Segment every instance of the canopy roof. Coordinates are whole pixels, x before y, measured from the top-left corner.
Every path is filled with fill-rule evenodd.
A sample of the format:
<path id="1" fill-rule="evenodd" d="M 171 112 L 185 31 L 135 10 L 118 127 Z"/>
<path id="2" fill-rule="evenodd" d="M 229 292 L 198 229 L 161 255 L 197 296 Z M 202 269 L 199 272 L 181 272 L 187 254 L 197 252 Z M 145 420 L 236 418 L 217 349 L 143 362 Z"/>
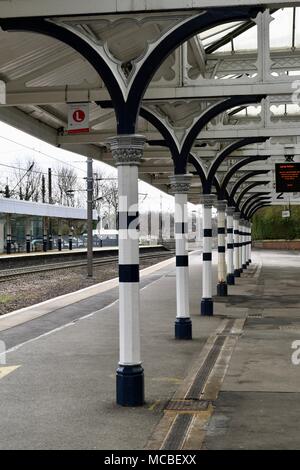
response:
<path id="1" fill-rule="evenodd" d="M 299 104 L 294 83 L 300 76 L 300 8 L 291 6 L 298 2 L 259 2 L 267 5 L 272 9 L 252 20 L 226 23 L 197 34 L 170 54 L 156 72 L 143 100 L 142 106 L 157 117 L 176 137 L 177 142 L 182 143 L 189 129 L 208 108 L 237 95 L 262 96 L 258 103 L 233 107 L 222 112 L 207 123 L 195 141 L 192 150 L 205 169 L 220 151 L 235 140 L 251 136 L 271 137 L 265 142 L 255 143 L 234 152 L 220 166 L 217 176 L 220 180 L 236 160 L 249 155 L 272 155 L 273 163 L 257 162 L 255 168 L 273 168 L 275 161 L 282 161 L 286 147 L 292 148 L 294 156 L 300 155 L 299 128 Z M 61 41 L 37 33 L 6 30 L 0 31 L 0 78 L 6 85 L 6 103 L 0 106 L 1 120 L 52 144 L 113 164 L 107 144 L 107 138 L 116 134 L 116 117 L 109 103 L 110 97 L 102 79 L 85 57 Z M 1 17 L 37 14 L 54 16 L 49 20 L 70 29 L 87 38 L 115 68 L 119 80 L 125 83 L 147 55 L 150 49 L 161 40 L 162 35 L 178 24 L 199 13 L 202 6 L 214 6 L 214 2 L 183 2 L 161 1 L 159 11 L 155 6 L 159 2 L 143 1 L 130 2 L 131 11 L 127 11 L 127 2 L 85 2 L 81 6 L 76 2 L 65 1 L 39 2 L 28 0 L 26 13 L 20 1 L 1 2 Z M 139 118 L 137 132 L 146 136 L 148 142 L 139 177 L 168 193 L 169 189 L 168 177 L 174 172 L 170 151 L 162 143 L 162 135 L 145 119 Z M 90 133 L 76 136 L 67 135 L 68 102 L 90 101 Z M 199 178 L 195 174 L 189 198 L 191 202 L 199 202 L 201 187 Z M 257 5 L 254 1 L 232 1 L 215 2 L 219 5 Z M 250 164 L 237 173 L 235 177 L 240 177 L 252 168 Z M 273 174 L 269 172 L 270 189 L 273 183 Z M 194 172 L 194 167 L 189 164 L 187 171 Z"/>

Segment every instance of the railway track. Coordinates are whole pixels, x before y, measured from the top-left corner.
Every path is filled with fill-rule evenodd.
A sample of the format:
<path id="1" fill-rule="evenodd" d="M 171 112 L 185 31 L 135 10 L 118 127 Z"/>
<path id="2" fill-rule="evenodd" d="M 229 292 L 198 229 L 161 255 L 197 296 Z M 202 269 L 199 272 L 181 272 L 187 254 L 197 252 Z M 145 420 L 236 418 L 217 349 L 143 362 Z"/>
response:
<path id="1" fill-rule="evenodd" d="M 78 261 L 73 261 L 54 263 L 43 265 L 35 265 L 27 267 L 13 268 L 2 270 L 0 273 L 0 282 L 5 282 L 16 277 L 26 275 L 58 270 L 67 269 L 71 269 L 77 267 L 86 266 L 87 262 L 86 260 L 82 260 Z M 171 251 L 166 251 L 149 254 L 141 254 L 139 259 L 162 258 L 170 257 L 170 255 L 174 254 L 174 250 L 169 250 Z M 118 261 L 118 256 L 108 256 L 100 259 L 94 259 L 93 264 L 95 266 L 110 264 Z"/>

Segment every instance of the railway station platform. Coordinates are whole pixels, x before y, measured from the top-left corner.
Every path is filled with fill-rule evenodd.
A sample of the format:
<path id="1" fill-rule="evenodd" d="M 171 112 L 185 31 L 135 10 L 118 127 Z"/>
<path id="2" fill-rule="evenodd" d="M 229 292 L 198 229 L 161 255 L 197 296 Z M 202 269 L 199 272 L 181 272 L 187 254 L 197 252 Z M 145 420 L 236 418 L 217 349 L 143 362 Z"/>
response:
<path id="1" fill-rule="evenodd" d="M 9 268 L 15 268 L 63 262 L 86 260 L 87 252 L 87 248 L 76 248 L 78 249 L 60 251 L 56 250 L 45 252 L 18 253 L 9 255 L 5 254 L 0 254 L 0 268 L 4 269 Z M 113 246 L 109 247 L 93 247 L 93 255 L 94 259 L 109 257 L 118 256 L 118 246 Z M 165 249 L 167 251 L 169 250 L 162 245 L 140 245 L 139 249 L 141 253 L 147 253 L 151 254 Z"/>
<path id="2" fill-rule="evenodd" d="M 193 327 L 193 341 L 174 340 L 174 322 L 176 314 L 175 259 L 166 260 L 141 272 L 141 341 L 143 365 L 145 372 L 145 405 L 137 408 L 121 407 L 115 404 L 115 371 L 118 358 L 118 280 L 115 279 L 0 317 L 0 340 L 6 344 L 6 364 L 0 364 L 0 449 L 167 449 L 280 449 L 299 448 L 300 412 L 298 404 L 300 396 L 300 367 L 297 353 L 300 343 L 300 272 L 299 255 L 288 252 L 257 251 L 253 253 L 252 264 L 230 289 L 228 297 L 215 298 L 215 315 L 211 317 L 200 316 L 202 264 L 200 251 L 190 252 L 190 302 Z M 213 259 L 213 279 L 217 285 L 216 259 Z"/>

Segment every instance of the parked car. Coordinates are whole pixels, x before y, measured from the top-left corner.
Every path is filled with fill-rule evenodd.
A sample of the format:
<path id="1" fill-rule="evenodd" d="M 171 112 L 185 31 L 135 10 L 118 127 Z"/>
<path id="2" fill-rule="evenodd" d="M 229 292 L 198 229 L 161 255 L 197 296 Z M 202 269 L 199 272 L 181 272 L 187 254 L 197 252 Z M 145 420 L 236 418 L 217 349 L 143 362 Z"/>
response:
<path id="1" fill-rule="evenodd" d="M 43 249 L 43 238 L 36 238 L 31 241 L 32 246 L 32 250 L 35 251 L 39 251 Z"/>

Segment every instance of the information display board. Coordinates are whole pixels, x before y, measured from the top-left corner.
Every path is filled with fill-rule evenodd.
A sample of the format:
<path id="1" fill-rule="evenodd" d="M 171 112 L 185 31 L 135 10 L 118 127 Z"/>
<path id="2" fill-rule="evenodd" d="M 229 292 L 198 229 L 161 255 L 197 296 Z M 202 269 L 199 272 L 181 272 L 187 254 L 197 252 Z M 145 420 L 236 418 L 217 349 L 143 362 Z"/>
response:
<path id="1" fill-rule="evenodd" d="M 287 162 L 285 163 L 280 163 L 275 165 L 276 175 L 276 192 L 280 193 L 289 192 L 300 192 L 300 163 Z"/>

